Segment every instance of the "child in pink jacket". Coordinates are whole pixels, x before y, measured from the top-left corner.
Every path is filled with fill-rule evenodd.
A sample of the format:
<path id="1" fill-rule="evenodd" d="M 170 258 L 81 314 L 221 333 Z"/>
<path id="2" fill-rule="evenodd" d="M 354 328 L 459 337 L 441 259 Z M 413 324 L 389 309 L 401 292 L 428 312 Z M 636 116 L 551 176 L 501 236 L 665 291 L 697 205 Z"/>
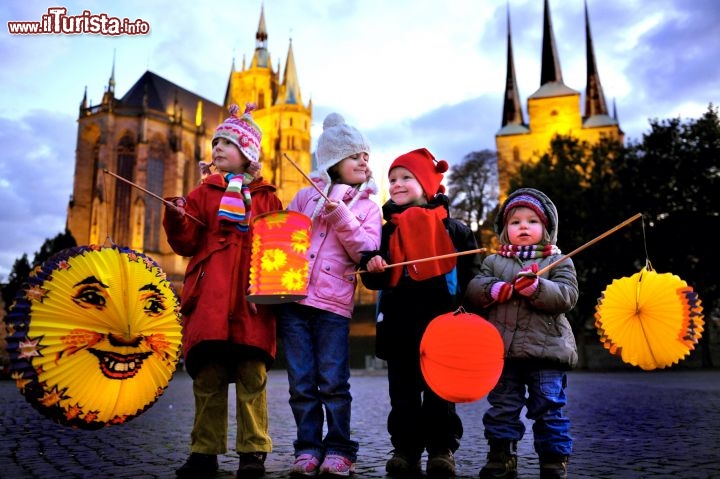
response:
<path id="1" fill-rule="evenodd" d="M 351 406 L 349 354 L 349 325 L 354 306 L 354 292 L 358 281 L 355 271 L 363 252 L 379 248 L 382 220 L 380 208 L 369 196 L 377 191 L 368 164 L 370 147 L 362 134 L 355 128 L 346 124 L 342 116 L 333 112 L 325 119 L 316 152 L 318 168 L 311 176 L 330 201 L 326 201 L 313 186 L 309 186 L 299 191 L 289 206 L 289 210 L 303 213 L 312 219 L 312 235 L 308 255 L 309 278 L 308 295 L 304 300 L 279 306 L 278 312 L 278 332 L 286 358 L 290 392 L 290 402 L 297 428 L 297 438 L 294 442 L 295 460 L 290 471 L 291 476 L 313 476 L 319 473 L 345 477 L 354 472 L 359 444 L 350 437 Z M 327 416 L 327 434 L 323 437 L 324 411 Z"/>

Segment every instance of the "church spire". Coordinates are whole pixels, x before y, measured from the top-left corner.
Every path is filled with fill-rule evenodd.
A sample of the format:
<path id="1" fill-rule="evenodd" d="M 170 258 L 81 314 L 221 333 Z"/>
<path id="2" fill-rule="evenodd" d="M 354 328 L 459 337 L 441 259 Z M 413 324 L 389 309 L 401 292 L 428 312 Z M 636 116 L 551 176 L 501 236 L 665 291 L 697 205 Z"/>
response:
<path id="1" fill-rule="evenodd" d="M 586 47 L 587 79 L 585 97 L 585 109 L 584 114 L 586 118 L 598 115 L 608 115 L 608 109 L 597 69 L 592 39 L 587 3 L 585 0 L 585 15 Z"/>
<path id="2" fill-rule="evenodd" d="M 113 54 L 113 58 L 112 65 L 111 74 L 108 85 L 108 93 L 113 94 L 114 94 L 115 86 L 116 85 L 115 78 L 115 58 L 116 52 L 114 49 Z"/>
<path id="3" fill-rule="evenodd" d="M 264 11 L 264 3 L 261 7 L 260 17 L 258 27 L 256 34 L 256 47 L 251 64 L 251 68 L 271 68 L 270 60 L 267 45 L 268 34 L 265 22 Z"/>
<path id="4" fill-rule="evenodd" d="M 283 84 L 285 95 L 280 101 L 286 104 L 293 104 L 302 105 L 301 95 L 292 46 L 292 39 L 290 39 L 283 80 Z"/>
<path id="5" fill-rule="evenodd" d="M 509 124 L 518 125 L 523 125 L 524 121 L 522 109 L 519 96 L 514 65 L 514 60 L 512 47 L 510 15 L 509 4 L 507 6 L 507 58 L 506 79 L 502 123 L 502 128 Z"/>
<path id="6" fill-rule="evenodd" d="M 562 74 L 554 36 L 548 0 L 544 0 L 543 38 L 542 51 L 541 86 L 551 82 L 556 82 L 563 83 Z"/>

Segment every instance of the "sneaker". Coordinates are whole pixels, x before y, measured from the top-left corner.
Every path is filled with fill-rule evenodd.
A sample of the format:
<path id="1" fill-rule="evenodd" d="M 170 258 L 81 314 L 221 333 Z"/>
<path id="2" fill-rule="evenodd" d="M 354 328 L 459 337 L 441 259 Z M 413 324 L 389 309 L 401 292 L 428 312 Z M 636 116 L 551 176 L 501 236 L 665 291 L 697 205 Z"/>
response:
<path id="1" fill-rule="evenodd" d="M 541 457 L 540 466 L 540 479 L 567 479 L 567 474 L 568 456 L 554 456 L 552 457 Z"/>
<path id="2" fill-rule="evenodd" d="M 268 453 L 262 452 L 252 452 L 250 453 L 239 453 L 239 466 L 237 472 L 237 479 L 256 479 L 265 475 L 265 468 L 264 463 Z"/>
<path id="3" fill-rule="evenodd" d="M 355 473 L 355 464 L 350 460 L 342 456 L 334 454 L 328 454 L 324 459 L 320 468 L 319 472 L 321 475 L 348 476 Z"/>
<path id="4" fill-rule="evenodd" d="M 317 474 L 320 463 L 319 459 L 311 454 L 300 454 L 295 460 L 290 470 L 290 476 L 313 476 Z"/>
<path id="5" fill-rule="evenodd" d="M 443 479 L 447 479 L 455 476 L 455 468 L 456 466 L 454 456 L 450 450 L 444 452 L 435 454 L 430 454 L 428 460 L 426 468 L 428 477 Z"/>
<path id="6" fill-rule="evenodd" d="M 421 474 L 421 457 L 410 457 L 409 455 L 401 453 L 402 452 L 393 451 L 393 456 L 386 462 L 386 469 L 387 475 L 397 478 L 406 478 L 410 476 L 415 476 L 419 477 Z"/>
<path id="7" fill-rule="evenodd" d="M 181 467 L 176 470 L 177 477 L 185 479 L 202 479 L 214 477 L 219 467 L 217 457 L 216 455 L 203 454 L 199 453 L 191 453 L 188 459 Z"/>

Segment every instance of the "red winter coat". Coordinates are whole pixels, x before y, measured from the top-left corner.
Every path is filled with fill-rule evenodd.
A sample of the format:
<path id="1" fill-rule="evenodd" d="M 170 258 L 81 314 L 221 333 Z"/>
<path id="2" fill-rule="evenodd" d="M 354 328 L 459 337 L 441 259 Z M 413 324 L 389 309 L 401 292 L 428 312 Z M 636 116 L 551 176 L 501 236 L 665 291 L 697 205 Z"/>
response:
<path id="1" fill-rule="evenodd" d="M 230 367 L 239 359 L 251 357 L 263 359 L 269 366 L 276 356 L 276 329 L 275 318 L 268 306 L 257 305 L 257 314 L 251 314 L 246 298 L 249 282 L 252 231 L 241 232 L 234 225 L 220 224 L 217 214 L 227 183 L 221 174 L 213 174 L 187 195 L 185 211 L 206 225 L 201 225 L 187 216 L 173 214 L 174 210 L 166 208 L 163 224 L 171 247 L 175 253 L 191 258 L 186 271 L 181 297 L 181 312 L 183 320 L 183 350 L 187 372 L 193 377 L 207 359 L 226 361 Z M 251 218 L 270 211 L 283 210 L 281 202 L 275 193 L 276 187 L 259 177 L 249 185 L 251 193 Z"/>

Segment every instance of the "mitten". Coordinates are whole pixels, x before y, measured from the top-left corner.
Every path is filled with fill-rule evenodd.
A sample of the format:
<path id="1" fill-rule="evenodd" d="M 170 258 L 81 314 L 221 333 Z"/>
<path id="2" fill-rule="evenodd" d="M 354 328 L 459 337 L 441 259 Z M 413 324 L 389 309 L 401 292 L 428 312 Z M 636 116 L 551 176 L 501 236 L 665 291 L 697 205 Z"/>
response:
<path id="1" fill-rule="evenodd" d="M 498 281 L 492 285 L 490 292 L 491 296 L 495 300 L 499 303 L 503 303 L 508 301 L 511 297 L 513 293 L 513 286 L 509 283 L 502 281 Z"/>
<path id="2" fill-rule="evenodd" d="M 533 263 L 531 266 L 524 268 L 519 272 L 514 281 L 514 287 L 517 292 L 524 296 L 529 297 L 537 290 L 539 280 L 537 276 L 538 267 L 538 263 Z"/>

